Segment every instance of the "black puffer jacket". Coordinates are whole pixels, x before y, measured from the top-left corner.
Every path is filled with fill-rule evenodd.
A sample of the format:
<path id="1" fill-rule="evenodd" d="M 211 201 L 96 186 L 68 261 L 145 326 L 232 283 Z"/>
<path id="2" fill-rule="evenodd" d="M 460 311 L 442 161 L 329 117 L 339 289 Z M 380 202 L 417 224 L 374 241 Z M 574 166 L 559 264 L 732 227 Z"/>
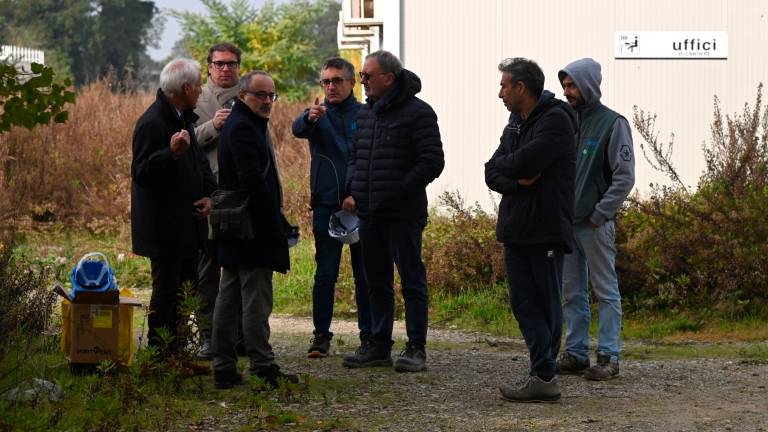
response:
<path id="1" fill-rule="evenodd" d="M 513 116 L 503 132 L 500 145 L 485 167 L 486 184 L 493 190 L 502 194 L 497 225 L 497 239 L 505 244 L 562 246 L 565 251 L 570 252 L 573 240 L 574 189 L 576 152 L 575 133 L 577 126 L 575 114 L 568 104 L 554 98 L 551 92 L 543 97 L 525 121 L 518 123 Z M 516 180 L 535 178 L 538 174 L 539 179 L 530 186 L 520 186 Z"/>
<path id="2" fill-rule="evenodd" d="M 355 200 L 359 216 L 367 220 L 414 220 L 428 217 L 427 206 L 426 186 L 440 175 L 444 166 L 444 158 L 436 114 L 429 105 L 415 96 L 421 89 L 420 79 L 413 72 L 403 69 L 394 88 L 376 102 L 370 100 L 358 111 L 357 120 L 358 129 L 350 158 L 347 181 L 348 190 Z"/>

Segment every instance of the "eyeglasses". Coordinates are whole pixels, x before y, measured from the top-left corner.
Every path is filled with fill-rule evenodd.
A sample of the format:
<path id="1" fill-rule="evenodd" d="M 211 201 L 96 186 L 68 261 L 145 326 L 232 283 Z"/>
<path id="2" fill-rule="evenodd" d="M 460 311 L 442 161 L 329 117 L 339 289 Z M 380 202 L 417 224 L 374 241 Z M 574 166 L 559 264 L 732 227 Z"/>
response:
<path id="1" fill-rule="evenodd" d="M 268 100 L 272 102 L 276 101 L 278 99 L 278 95 L 275 93 L 269 93 L 261 91 L 257 92 L 246 91 L 245 93 L 249 94 L 255 97 L 263 102 L 265 102 Z"/>
<path id="2" fill-rule="evenodd" d="M 373 74 L 365 72 L 359 72 L 359 75 L 361 79 L 361 81 L 367 81 L 377 76 L 388 74 L 390 72 L 382 73 L 377 73 Z"/>
<path id="3" fill-rule="evenodd" d="M 214 68 L 218 70 L 222 70 L 226 67 L 230 69 L 230 70 L 235 69 L 239 67 L 239 62 L 235 61 L 231 61 L 227 62 L 223 61 L 214 61 L 210 63 L 214 66 Z"/>
<path id="4" fill-rule="evenodd" d="M 347 79 L 339 77 L 335 77 L 331 79 L 322 79 L 321 78 L 320 83 L 323 87 L 327 87 L 334 83 L 335 86 L 339 86 Z"/>

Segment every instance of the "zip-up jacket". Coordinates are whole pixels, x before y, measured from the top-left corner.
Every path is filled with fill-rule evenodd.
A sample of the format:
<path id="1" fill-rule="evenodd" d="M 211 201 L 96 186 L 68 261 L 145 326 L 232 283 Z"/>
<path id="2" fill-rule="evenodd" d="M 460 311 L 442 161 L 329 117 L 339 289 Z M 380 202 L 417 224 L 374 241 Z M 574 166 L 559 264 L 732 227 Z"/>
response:
<path id="1" fill-rule="evenodd" d="M 572 109 L 564 102 L 556 99 L 547 91 L 526 119 L 519 122 L 516 115 L 510 117 L 511 121 L 505 128 L 500 139 L 500 145 L 485 166 L 485 180 L 490 189 L 502 194 L 498 217 L 496 233 L 498 241 L 511 245 L 544 245 L 561 248 L 567 252 L 572 251 L 573 235 L 575 144 L 576 118 Z M 518 183 L 518 179 L 530 179 L 538 177 L 531 186 L 523 186 Z"/>
<path id="2" fill-rule="evenodd" d="M 347 165 L 357 127 L 356 116 L 362 104 L 357 101 L 353 94 L 339 104 L 331 104 L 326 99 L 325 104 L 327 110 L 326 115 L 313 123 L 308 120 L 308 109 L 298 116 L 293 123 L 292 130 L 295 137 L 309 139 L 311 159 L 310 179 L 311 203 L 312 208 L 318 206 L 339 208 L 345 196 L 345 185 L 347 174 Z"/>
<path id="3" fill-rule="evenodd" d="M 347 184 L 348 190 L 354 198 L 360 218 L 371 220 L 416 220 L 428 217 L 426 189 L 427 185 L 439 176 L 444 167 L 444 157 L 436 113 L 429 105 L 415 96 L 421 89 L 420 79 L 413 73 L 403 68 L 393 89 L 376 101 L 369 99 L 357 114 L 357 131 L 348 169 Z"/>

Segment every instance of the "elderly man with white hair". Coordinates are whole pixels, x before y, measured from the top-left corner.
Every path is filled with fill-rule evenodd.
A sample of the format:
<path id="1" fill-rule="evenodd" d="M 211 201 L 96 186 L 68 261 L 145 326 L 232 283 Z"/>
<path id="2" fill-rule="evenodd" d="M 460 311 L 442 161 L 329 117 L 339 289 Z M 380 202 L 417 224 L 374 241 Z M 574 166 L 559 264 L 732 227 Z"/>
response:
<path id="1" fill-rule="evenodd" d="M 131 220 L 133 252 L 138 255 L 148 257 L 151 263 L 152 291 L 148 321 L 148 342 L 150 346 L 177 348 L 184 342 L 175 338 L 180 318 L 178 311 L 179 295 L 185 282 L 197 283 L 197 259 L 207 237 L 206 219 L 212 205 L 210 197 L 216 186 L 207 158 L 197 143 L 194 127 L 198 117 L 193 112 L 201 91 L 200 65 L 195 61 L 187 59 L 174 59 L 162 69 L 156 100 L 137 121 L 132 139 L 131 194 Z M 158 331 L 164 327 L 173 338 L 170 345 L 160 339 Z"/>

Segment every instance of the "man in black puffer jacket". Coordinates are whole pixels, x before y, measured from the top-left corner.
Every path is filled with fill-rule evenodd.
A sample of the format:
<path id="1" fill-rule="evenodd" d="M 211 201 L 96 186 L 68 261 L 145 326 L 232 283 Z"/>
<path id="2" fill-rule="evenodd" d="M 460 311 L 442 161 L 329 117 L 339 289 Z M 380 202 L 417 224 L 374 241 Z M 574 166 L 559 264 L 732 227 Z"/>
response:
<path id="1" fill-rule="evenodd" d="M 503 61 L 498 67 L 502 73 L 499 96 L 512 114 L 503 132 L 500 145 L 485 167 L 486 184 L 493 190 L 502 194 L 497 225 L 497 239 L 504 244 L 511 307 L 520 327 L 530 353 L 530 376 L 521 388 L 503 384 L 500 389 L 504 399 L 520 402 L 557 401 L 561 396 L 555 373 L 555 362 L 560 345 L 563 320 L 560 297 L 564 253 L 570 252 L 573 238 L 574 187 L 576 150 L 575 140 L 576 116 L 567 103 L 554 98 L 552 93 L 543 91 L 544 74 L 536 63 L 526 59 L 516 58 Z"/>
<path id="2" fill-rule="evenodd" d="M 421 257 L 422 234 L 428 220 L 426 186 L 440 175 L 444 166 L 443 150 L 436 115 L 430 106 L 414 96 L 422 89 L 420 79 L 413 73 L 403 68 L 397 57 L 386 51 L 377 51 L 367 56 L 360 75 L 367 97 L 367 104 L 360 109 L 357 118 L 358 131 L 350 157 L 347 179 L 348 196 L 342 206 L 349 211 L 357 211 L 361 219 L 360 234 L 365 272 L 369 285 L 372 325 L 370 342 L 362 345 L 355 354 L 345 357 L 343 365 L 350 367 L 391 366 L 392 329 L 394 314 L 393 264 L 397 264 L 402 283 L 408 340 L 407 346 L 395 363 L 395 370 L 416 372 L 426 369 L 426 339 L 428 320 L 428 297 L 426 273 Z"/>

